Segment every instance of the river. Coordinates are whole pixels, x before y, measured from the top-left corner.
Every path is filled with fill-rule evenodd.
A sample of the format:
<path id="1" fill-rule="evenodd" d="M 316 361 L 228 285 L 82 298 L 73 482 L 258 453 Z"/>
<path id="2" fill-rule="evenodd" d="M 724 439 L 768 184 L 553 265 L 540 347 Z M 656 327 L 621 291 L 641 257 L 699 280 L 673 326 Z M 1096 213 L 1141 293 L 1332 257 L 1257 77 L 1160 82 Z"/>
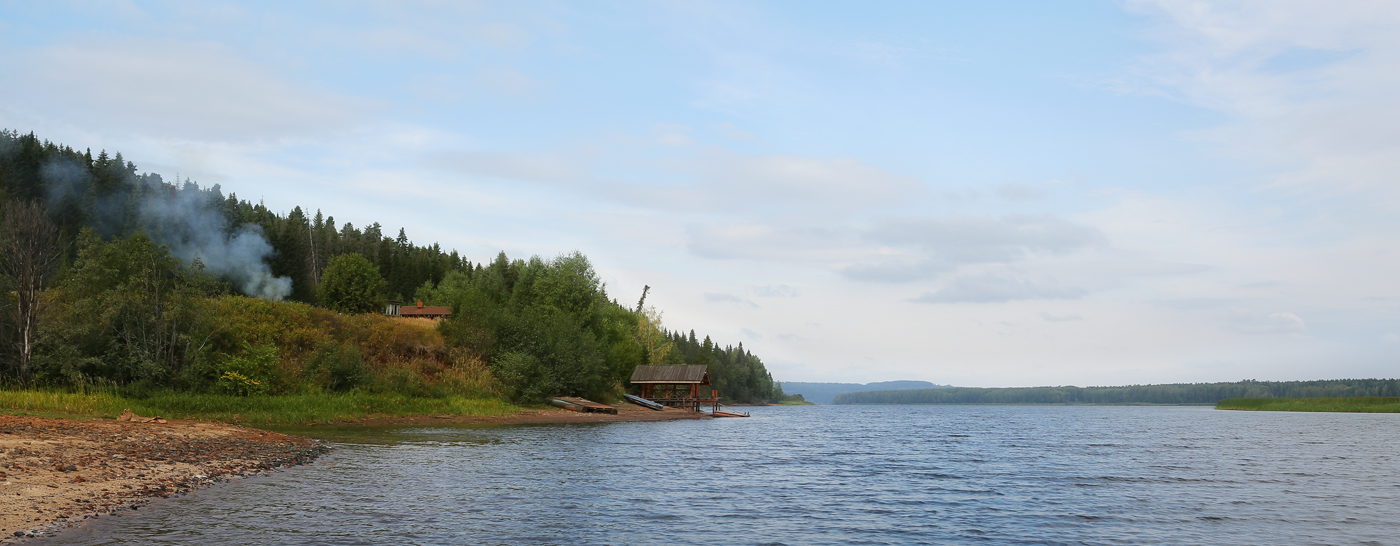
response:
<path id="1" fill-rule="evenodd" d="M 315 464 L 237 481 L 90 523 L 45 541 L 49 544 L 562 544 L 814 545 L 819 544 L 1397 544 L 1400 534 L 1400 414 L 1220 412 L 1205 407 L 986 406 L 812 406 L 752 408 L 753 418 L 698 421 L 480 427 L 320 428 L 286 430 L 335 441 L 338 449 Z"/>

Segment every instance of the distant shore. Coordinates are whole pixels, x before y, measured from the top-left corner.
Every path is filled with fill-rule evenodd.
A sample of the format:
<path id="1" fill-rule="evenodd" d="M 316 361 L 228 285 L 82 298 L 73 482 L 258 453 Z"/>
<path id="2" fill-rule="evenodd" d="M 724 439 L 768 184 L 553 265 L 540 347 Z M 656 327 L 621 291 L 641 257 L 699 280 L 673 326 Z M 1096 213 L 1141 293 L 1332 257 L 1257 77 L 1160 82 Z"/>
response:
<path id="1" fill-rule="evenodd" d="M 1371 413 L 1400 413 L 1400 397 L 1339 397 L 1337 398 L 1233 398 L 1220 401 L 1216 406 L 1217 409 L 1226 410 L 1253 411 L 1330 412 Z"/>

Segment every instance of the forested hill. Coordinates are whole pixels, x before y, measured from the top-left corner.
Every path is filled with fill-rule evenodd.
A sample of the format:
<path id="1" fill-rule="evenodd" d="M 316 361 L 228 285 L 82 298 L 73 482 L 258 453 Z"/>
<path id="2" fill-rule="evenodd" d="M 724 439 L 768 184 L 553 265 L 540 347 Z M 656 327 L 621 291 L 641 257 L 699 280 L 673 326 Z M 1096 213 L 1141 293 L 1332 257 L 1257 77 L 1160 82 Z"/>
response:
<path id="1" fill-rule="evenodd" d="M 1400 396 L 1400 379 L 1344 379 L 1334 380 L 1273 382 L 1248 380 L 1239 382 L 1144 385 L 1108 387 L 1078 387 L 1072 386 L 1013 388 L 953 388 L 856 392 L 837 395 L 834 404 L 1212 404 L 1228 398 L 1356 397 L 1363 396 Z"/>
<path id="2" fill-rule="evenodd" d="M 715 381 L 727 401 L 755 403 L 780 398 L 762 361 L 748 351 L 666 332 L 654 308 L 621 304 L 610 297 L 587 258 L 579 251 L 551 258 L 509 259 L 504 253 L 476 263 L 437 245 L 414 245 L 401 227 L 392 238 L 378 222 L 359 228 L 307 207 L 280 213 L 212 187 L 141 172 L 119 153 L 81 151 L 10 130 L 0 130 L 0 316 L 0 386 L 131 385 L 198 392 L 295 393 L 384 388 L 407 394 L 492 392 L 531 402 L 558 395 L 611 397 L 639 364 L 710 364 Z M 422 300 L 428 305 L 452 307 L 452 316 L 426 332 L 419 321 L 394 322 L 381 314 L 387 299 Z"/>

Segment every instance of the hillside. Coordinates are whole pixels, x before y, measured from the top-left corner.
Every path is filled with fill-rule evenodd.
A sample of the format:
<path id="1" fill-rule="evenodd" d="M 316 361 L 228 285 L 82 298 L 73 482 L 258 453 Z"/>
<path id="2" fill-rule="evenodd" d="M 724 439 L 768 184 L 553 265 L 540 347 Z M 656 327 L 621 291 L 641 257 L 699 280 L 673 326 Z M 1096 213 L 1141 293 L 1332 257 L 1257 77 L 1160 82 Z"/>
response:
<path id="1" fill-rule="evenodd" d="M 243 396 L 366 391 L 421 397 L 463 396 L 538 401 L 550 396 L 571 395 L 611 399 L 638 364 L 708 364 L 727 401 L 761 403 L 774 397 L 772 380 L 761 360 L 746 349 L 679 335 L 662 327 L 655 308 L 623 305 L 609 295 L 588 257 L 577 251 L 553 257 L 468 259 L 437 244 L 415 245 L 402 228 L 391 238 L 377 221 L 360 229 L 310 206 L 281 213 L 190 180 L 165 181 L 159 174 L 143 173 L 119 153 L 83 151 L 8 129 L 0 132 L 0 327 L 8 342 L 0 344 L 0 387 L 113 387 L 142 392 L 166 390 Z M 415 300 L 451 309 L 451 316 L 429 327 L 382 316 L 387 300 Z"/>

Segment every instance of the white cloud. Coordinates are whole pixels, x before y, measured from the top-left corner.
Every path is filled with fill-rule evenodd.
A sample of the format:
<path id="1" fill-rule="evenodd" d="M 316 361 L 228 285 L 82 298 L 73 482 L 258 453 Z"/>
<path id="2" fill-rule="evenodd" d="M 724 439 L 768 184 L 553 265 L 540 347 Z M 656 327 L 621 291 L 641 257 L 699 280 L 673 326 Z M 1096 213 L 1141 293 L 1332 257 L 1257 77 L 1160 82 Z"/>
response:
<path id="1" fill-rule="evenodd" d="M 513 67 L 505 66 L 498 66 L 480 71 L 474 78 L 475 83 L 501 95 L 517 98 L 526 98 L 534 96 L 540 88 L 544 87 L 544 82 L 528 75 Z"/>
<path id="2" fill-rule="evenodd" d="M 1087 294 L 1084 290 L 1072 287 L 1064 287 L 1051 284 L 984 273 L 975 275 L 961 275 L 954 278 L 937 291 L 927 292 L 908 301 L 919 303 L 998 303 L 1016 300 L 1045 299 L 1077 299 Z"/>
<path id="3" fill-rule="evenodd" d="M 756 296 L 761 297 L 799 297 L 798 291 L 792 287 L 785 284 L 773 285 L 755 286 L 750 288 L 750 292 Z"/>
<path id="4" fill-rule="evenodd" d="M 715 303 L 732 303 L 750 307 L 759 307 L 753 301 L 745 299 L 735 295 L 726 293 L 712 293 L 708 292 L 703 294 L 704 301 Z"/>
<path id="5" fill-rule="evenodd" d="M 5 117 L 32 120 L 53 120 L 90 129 L 104 127 L 108 132 L 156 134 L 168 139 L 188 138 L 220 141 L 271 140 L 345 130 L 376 106 L 370 100 L 314 90 L 292 83 L 266 66 L 242 58 L 223 46 L 212 43 L 120 38 L 71 42 L 18 52 L 2 63 L 12 76 L 0 92 Z"/>
<path id="6" fill-rule="evenodd" d="M 1060 315 L 1056 315 L 1046 312 L 1039 312 L 1037 316 L 1048 322 L 1059 322 L 1078 321 L 1082 321 L 1083 319 L 1080 315 L 1076 314 Z"/>
<path id="7" fill-rule="evenodd" d="M 1284 166 L 1273 178 L 1278 185 L 1312 193 L 1362 194 L 1384 198 L 1383 206 L 1400 206 L 1400 187 L 1393 183 L 1393 173 L 1400 169 L 1400 104 L 1393 100 L 1400 88 L 1400 5 L 1357 0 L 1319 3 L 1298 1 L 1202 3 L 1182 0 L 1134 1 L 1131 5 L 1158 18 L 1157 39 L 1164 50 L 1141 63 L 1136 90 L 1158 92 L 1230 115 L 1233 121 L 1223 126 L 1200 132 L 1197 136 L 1236 155 Z"/>
<path id="8" fill-rule="evenodd" d="M 891 259 L 849 265 L 841 271 L 850 279 L 887 282 L 905 282 L 928 278 L 966 264 L 1007 263 L 1019 261 L 1036 254 L 1060 255 L 1106 244 L 1106 237 L 1095 228 L 1075 223 L 1050 215 L 1010 215 L 1001 217 L 905 217 L 881 219 L 862 235 L 864 239 L 876 244 L 909 249 L 906 253 Z"/>
<path id="9" fill-rule="evenodd" d="M 1307 328 L 1302 318 L 1291 312 L 1275 312 L 1261 313 L 1239 308 L 1231 308 L 1226 311 L 1225 319 L 1238 331 L 1251 334 L 1272 334 L 1287 333 L 1291 334 L 1304 332 Z"/>

